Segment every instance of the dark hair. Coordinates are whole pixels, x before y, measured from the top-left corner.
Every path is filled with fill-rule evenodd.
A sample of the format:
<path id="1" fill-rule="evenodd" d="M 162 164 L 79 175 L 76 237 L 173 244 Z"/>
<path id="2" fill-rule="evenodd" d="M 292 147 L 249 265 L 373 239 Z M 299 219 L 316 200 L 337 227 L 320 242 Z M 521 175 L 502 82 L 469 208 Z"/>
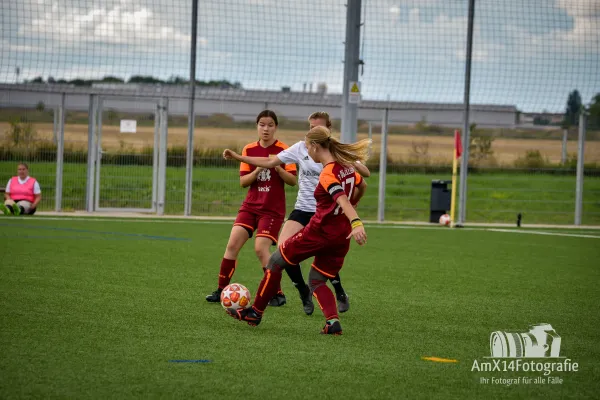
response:
<path id="1" fill-rule="evenodd" d="M 268 117 L 272 118 L 275 123 L 276 126 L 278 126 L 278 119 L 276 113 L 271 110 L 264 110 L 260 113 L 259 113 L 256 119 L 256 124 L 258 124 L 261 118 Z"/>
<path id="2" fill-rule="evenodd" d="M 27 164 L 23 162 L 22 162 L 18 164 L 18 166 L 22 165 L 23 166 L 28 170 L 29 170 L 29 168 Z"/>

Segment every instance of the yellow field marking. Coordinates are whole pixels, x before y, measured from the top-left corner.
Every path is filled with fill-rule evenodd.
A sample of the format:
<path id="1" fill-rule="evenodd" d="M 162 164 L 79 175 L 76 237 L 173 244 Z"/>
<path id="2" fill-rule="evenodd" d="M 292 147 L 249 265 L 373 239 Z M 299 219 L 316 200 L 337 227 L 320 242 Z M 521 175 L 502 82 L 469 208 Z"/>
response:
<path id="1" fill-rule="evenodd" d="M 429 356 L 430 357 L 422 357 L 423 360 L 431 361 L 435 362 L 448 363 L 458 363 L 458 360 L 453 359 L 441 358 L 437 357 L 433 357 Z"/>

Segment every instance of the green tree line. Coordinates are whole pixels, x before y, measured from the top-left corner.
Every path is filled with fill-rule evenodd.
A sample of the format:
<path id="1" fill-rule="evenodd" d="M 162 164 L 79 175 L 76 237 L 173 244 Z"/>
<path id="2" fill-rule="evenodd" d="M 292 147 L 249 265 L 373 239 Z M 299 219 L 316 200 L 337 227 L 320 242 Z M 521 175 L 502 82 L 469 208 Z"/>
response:
<path id="1" fill-rule="evenodd" d="M 33 79 L 24 81 L 24 83 L 51 84 L 71 84 L 77 86 L 90 86 L 95 83 L 132 83 L 153 84 L 176 85 L 188 85 L 190 80 L 179 76 L 172 76 L 165 80 L 153 76 L 135 75 L 126 80 L 115 76 L 106 76 L 101 79 L 87 79 L 77 78 L 69 80 L 65 79 L 56 79 L 51 76 L 45 80 L 41 75 Z M 210 80 L 208 81 L 196 80 L 196 86 L 242 89 L 241 82 L 231 82 L 227 80 Z"/>

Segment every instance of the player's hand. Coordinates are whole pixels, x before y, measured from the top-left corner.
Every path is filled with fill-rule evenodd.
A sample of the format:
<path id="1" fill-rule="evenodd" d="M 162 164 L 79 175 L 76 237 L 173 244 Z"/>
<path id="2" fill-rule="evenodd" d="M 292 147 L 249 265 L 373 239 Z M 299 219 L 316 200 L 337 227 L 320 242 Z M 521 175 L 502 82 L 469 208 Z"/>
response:
<path id="1" fill-rule="evenodd" d="M 347 238 L 348 239 L 352 237 L 354 237 L 354 238 L 358 244 L 362 246 L 362 245 L 366 244 L 367 240 L 367 236 L 363 225 L 354 228 L 350 234 Z"/>
<path id="2" fill-rule="evenodd" d="M 223 158 L 226 159 L 235 159 L 237 154 L 233 151 L 229 149 L 225 149 L 223 153 Z"/>
<path id="3" fill-rule="evenodd" d="M 277 173 L 281 173 L 283 171 L 283 167 L 282 169 L 279 165 L 277 166 L 274 167 L 274 168 Z"/>

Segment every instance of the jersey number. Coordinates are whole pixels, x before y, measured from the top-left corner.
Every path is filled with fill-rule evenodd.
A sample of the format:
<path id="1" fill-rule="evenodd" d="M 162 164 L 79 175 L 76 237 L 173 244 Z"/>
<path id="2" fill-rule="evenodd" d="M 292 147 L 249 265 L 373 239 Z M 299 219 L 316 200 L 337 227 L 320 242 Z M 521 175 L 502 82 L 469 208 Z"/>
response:
<path id="1" fill-rule="evenodd" d="M 352 197 L 355 181 L 355 176 L 352 176 L 345 179 L 345 180 L 341 182 L 342 188 L 345 193 L 345 188 L 346 184 L 350 185 L 350 187 L 348 195 L 347 194 L 349 201 Z M 337 215 L 344 212 L 342 211 L 340 205 L 339 205 L 335 208 L 334 215 Z"/>

